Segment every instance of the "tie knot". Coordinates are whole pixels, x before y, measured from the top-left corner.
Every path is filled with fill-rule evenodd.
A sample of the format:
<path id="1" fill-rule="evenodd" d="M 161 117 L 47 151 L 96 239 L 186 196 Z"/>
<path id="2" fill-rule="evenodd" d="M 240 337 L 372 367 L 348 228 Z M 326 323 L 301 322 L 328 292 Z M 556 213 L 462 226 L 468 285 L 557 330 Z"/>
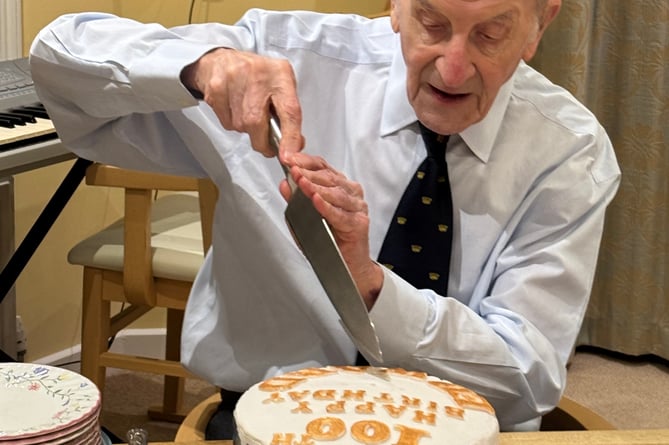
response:
<path id="1" fill-rule="evenodd" d="M 436 160 L 440 164 L 445 164 L 445 154 L 446 146 L 450 135 L 441 135 L 429 129 L 419 122 L 420 130 L 428 152 L 428 156 Z"/>

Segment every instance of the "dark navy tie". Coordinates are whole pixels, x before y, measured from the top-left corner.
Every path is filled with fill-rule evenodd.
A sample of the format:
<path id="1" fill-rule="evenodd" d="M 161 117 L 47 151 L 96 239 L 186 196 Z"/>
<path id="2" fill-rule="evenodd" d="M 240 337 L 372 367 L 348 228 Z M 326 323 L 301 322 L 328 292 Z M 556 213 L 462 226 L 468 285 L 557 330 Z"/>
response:
<path id="1" fill-rule="evenodd" d="M 452 236 L 452 201 L 445 154 L 448 136 L 438 135 L 420 124 L 421 131 L 428 153 L 404 192 L 393 217 L 378 258 L 378 262 L 384 265 L 417 288 L 429 288 L 441 295 L 446 296 L 448 281 Z"/>

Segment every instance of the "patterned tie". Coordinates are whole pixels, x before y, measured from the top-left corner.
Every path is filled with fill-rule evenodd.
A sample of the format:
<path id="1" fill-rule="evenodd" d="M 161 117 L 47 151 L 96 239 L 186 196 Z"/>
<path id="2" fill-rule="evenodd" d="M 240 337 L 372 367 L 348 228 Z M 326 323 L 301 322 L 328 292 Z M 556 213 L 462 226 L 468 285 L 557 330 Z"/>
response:
<path id="1" fill-rule="evenodd" d="M 377 260 L 417 288 L 429 288 L 445 297 L 447 291 L 452 235 L 452 202 L 445 153 L 448 137 L 439 135 L 420 124 L 421 133 L 425 142 L 428 154 L 407 187 L 399 203 Z"/>

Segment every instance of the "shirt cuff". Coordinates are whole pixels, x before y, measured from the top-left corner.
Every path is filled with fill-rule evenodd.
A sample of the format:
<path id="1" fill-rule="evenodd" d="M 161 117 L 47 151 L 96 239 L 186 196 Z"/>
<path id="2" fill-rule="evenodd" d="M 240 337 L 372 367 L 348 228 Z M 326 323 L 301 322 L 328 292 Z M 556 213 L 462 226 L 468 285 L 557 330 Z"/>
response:
<path id="1" fill-rule="evenodd" d="M 167 110 L 184 108 L 197 105 L 198 99 L 181 82 L 180 76 L 183 68 L 196 61 L 204 54 L 218 47 L 218 45 L 207 45 L 181 40 L 165 41 L 151 52 L 150 56 L 136 60 L 129 71 L 132 84 L 140 97 L 149 97 L 151 101 L 150 108 Z"/>
<path id="2" fill-rule="evenodd" d="M 370 312 L 370 318 L 374 325 L 381 346 L 384 362 L 393 363 L 400 362 L 414 354 L 420 341 L 422 340 L 431 311 L 430 300 L 417 289 L 383 266 L 384 283 L 378 298 Z"/>

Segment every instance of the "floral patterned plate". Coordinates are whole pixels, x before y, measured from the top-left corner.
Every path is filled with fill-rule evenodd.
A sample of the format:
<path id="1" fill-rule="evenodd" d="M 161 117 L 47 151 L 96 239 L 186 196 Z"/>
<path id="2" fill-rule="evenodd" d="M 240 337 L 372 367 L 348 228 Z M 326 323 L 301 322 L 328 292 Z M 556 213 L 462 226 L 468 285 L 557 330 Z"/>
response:
<path id="1" fill-rule="evenodd" d="M 100 429 L 97 412 L 82 421 L 62 429 L 36 435 L 19 437 L 9 440 L 4 440 L 0 438 L 0 444 L 5 445 L 35 445 L 39 444 L 62 445 L 74 445 L 78 443 L 88 443 L 86 442 L 80 442 L 82 437 L 85 437 L 93 432 L 99 432 Z"/>
<path id="2" fill-rule="evenodd" d="M 46 365 L 22 363 L 0 363 L 0 413 L 0 444 L 5 441 L 51 433 L 73 426 L 84 421 L 100 409 L 100 391 L 89 379 L 71 371 Z"/>

